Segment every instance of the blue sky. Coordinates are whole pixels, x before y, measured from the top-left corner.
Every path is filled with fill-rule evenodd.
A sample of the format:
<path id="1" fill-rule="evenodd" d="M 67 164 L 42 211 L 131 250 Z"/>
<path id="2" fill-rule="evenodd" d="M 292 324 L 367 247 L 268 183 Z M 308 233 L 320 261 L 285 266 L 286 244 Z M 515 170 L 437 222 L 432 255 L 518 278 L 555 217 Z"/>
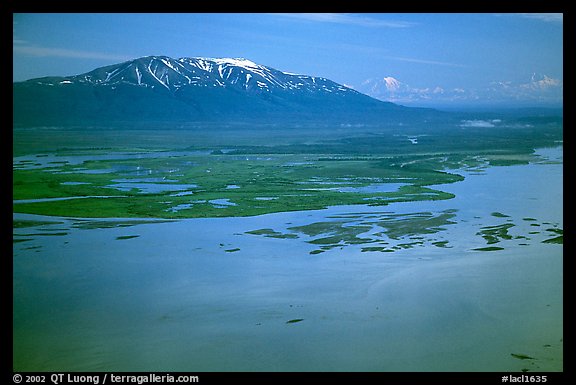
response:
<path id="1" fill-rule="evenodd" d="M 14 82 L 44 76 L 62 76 L 80 74 L 101 66 L 112 64 L 147 55 L 164 55 L 174 57 L 241 57 L 284 71 L 325 77 L 374 96 L 408 105 L 480 104 L 557 105 L 562 103 L 563 81 L 563 14 L 452 14 L 421 13 L 395 14 L 390 13 L 350 14 L 207 14 L 87 14 L 13 14 L 13 46 Z M 392 87 L 391 78 L 398 82 Z"/>

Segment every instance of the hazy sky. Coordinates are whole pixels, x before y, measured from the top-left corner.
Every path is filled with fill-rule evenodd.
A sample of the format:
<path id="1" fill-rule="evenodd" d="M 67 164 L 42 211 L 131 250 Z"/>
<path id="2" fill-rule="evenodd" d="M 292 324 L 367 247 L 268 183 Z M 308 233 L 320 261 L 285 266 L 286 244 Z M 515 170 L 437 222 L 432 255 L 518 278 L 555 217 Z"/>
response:
<path id="1" fill-rule="evenodd" d="M 438 14 L 432 13 L 380 14 L 147 14 L 13 14 L 13 80 L 18 81 L 44 76 L 81 74 L 98 67 L 148 55 L 164 55 L 174 57 L 241 57 L 284 71 L 324 77 L 365 92 L 368 78 L 375 85 L 386 77 L 392 77 L 403 83 L 403 89 L 397 91 L 396 98 L 411 97 L 424 102 L 426 98 L 448 99 L 458 94 L 461 100 L 499 97 L 514 100 L 523 99 L 556 103 L 562 103 L 563 77 L 563 14 Z"/>

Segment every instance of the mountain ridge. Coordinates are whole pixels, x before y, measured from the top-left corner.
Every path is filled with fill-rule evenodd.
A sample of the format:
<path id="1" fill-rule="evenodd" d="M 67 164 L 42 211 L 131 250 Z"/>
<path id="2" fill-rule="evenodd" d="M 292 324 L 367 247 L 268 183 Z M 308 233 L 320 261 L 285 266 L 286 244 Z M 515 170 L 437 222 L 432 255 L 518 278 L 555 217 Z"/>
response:
<path id="1" fill-rule="evenodd" d="M 408 118 L 412 115 L 433 114 L 433 110 L 410 108 L 378 100 L 325 78 L 291 73 L 261 65 L 244 58 L 219 58 L 185 57 L 176 59 L 165 56 L 147 56 L 102 67 L 80 75 L 36 78 L 13 84 L 14 98 L 14 126 L 52 125 L 77 125 L 131 123 L 237 122 L 241 121 L 262 123 L 301 122 L 311 123 L 318 122 L 337 124 L 373 124 Z"/>

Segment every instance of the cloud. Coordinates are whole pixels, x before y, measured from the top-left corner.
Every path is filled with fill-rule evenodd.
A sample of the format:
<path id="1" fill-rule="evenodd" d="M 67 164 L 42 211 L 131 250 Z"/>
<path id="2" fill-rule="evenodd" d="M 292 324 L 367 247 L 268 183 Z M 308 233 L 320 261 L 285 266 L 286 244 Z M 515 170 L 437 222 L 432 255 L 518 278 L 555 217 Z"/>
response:
<path id="1" fill-rule="evenodd" d="M 563 23 L 563 13 L 519 13 L 518 15 L 523 17 L 528 18 L 539 20 L 546 22 L 550 22 Z"/>
<path id="2" fill-rule="evenodd" d="M 18 45 L 24 42 L 18 40 L 14 42 L 13 51 L 14 54 L 19 54 L 28 56 L 43 57 L 61 57 L 77 59 L 91 59 L 106 60 L 123 61 L 132 59 L 129 56 L 99 52 L 78 50 L 73 50 L 61 48 L 56 48 L 42 47 L 27 45 Z"/>
<path id="3" fill-rule="evenodd" d="M 366 27 L 387 28 L 405 28 L 414 26 L 416 23 L 401 21 L 386 20 L 352 14 L 330 13 L 277 13 L 272 15 L 308 21 L 324 23 L 330 23 L 348 25 L 353 25 Z"/>
<path id="4" fill-rule="evenodd" d="M 455 63 L 438 61 L 428 60 L 413 58 L 402 57 L 392 56 L 386 56 L 387 59 L 408 62 L 421 64 L 436 65 L 444 66 L 457 67 L 467 67 L 464 65 Z"/>
<path id="5" fill-rule="evenodd" d="M 488 128 L 495 127 L 495 123 L 500 121 L 498 120 L 487 121 L 485 120 L 462 120 L 461 127 L 467 127 L 484 128 Z"/>

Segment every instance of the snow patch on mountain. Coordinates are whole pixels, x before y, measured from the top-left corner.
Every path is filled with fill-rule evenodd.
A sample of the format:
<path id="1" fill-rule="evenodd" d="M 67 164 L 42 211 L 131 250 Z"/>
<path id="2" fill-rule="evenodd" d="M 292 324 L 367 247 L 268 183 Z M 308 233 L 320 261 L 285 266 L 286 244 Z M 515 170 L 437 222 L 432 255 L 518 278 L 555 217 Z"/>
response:
<path id="1" fill-rule="evenodd" d="M 397 91 L 401 89 L 402 83 L 400 82 L 396 79 L 392 77 L 384 77 L 383 80 L 387 90 L 392 92 Z"/>

